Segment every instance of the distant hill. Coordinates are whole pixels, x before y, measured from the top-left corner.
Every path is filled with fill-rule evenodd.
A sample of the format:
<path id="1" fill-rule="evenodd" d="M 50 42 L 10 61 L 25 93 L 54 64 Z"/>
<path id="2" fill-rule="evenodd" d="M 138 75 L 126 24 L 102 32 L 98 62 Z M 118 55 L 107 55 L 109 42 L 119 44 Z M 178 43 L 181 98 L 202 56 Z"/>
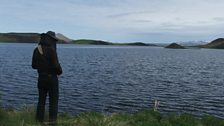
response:
<path id="1" fill-rule="evenodd" d="M 178 49 L 185 49 L 185 47 L 180 45 L 176 43 L 171 43 L 171 44 L 165 47 L 165 48 Z"/>
<path id="2" fill-rule="evenodd" d="M 224 49 L 224 38 L 219 38 L 217 39 L 216 39 L 207 44 L 202 46 L 204 48 L 209 48 L 220 49 Z"/>
<path id="3" fill-rule="evenodd" d="M 38 33 L 0 33 L 0 41 L 3 42 L 16 42 L 31 43 L 35 43 L 39 41 L 39 38 L 40 34 Z"/>
<path id="4" fill-rule="evenodd" d="M 65 42 L 69 43 L 73 40 L 60 33 L 56 33 L 56 37 L 61 40 Z"/>
<path id="5" fill-rule="evenodd" d="M 114 45 L 112 43 L 100 40 L 91 40 L 85 39 L 81 39 L 79 40 L 75 40 L 71 41 L 71 43 L 76 44 L 85 44 L 98 45 Z"/>
<path id="6" fill-rule="evenodd" d="M 208 43 L 209 42 L 201 41 L 182 41 L 180 42 L 174 42 L 176 43 L 183 46 L 188 46 L 189 47 L 193 46 L 204 45 Z"/>
<path id="7" fill-rule="evenodd" d="M 71 43 L 76 44 L 83 44 L 98 45 L 118 45 L 123 46 L 121 45 L 134 46 L 157 46 L 153 44 L 148 44 L 140 42 L 126 43 L 115 43 L 99 40 L 91 40 L 85 39 L 81 39 L 79 40 L 75 40 L 71 41 Z"/>
<path id="8" fill-rule="evenodd" d="M 4 42 L 17 43 L 35 43 L 39 42 L 40 37 L 40 33 L 0 33 L 0 42 Z M 69 43 L 69 39 L 63 35 L 59 33 L 56 34 L 56 35 L 59 39 L 59 43 Z"/>

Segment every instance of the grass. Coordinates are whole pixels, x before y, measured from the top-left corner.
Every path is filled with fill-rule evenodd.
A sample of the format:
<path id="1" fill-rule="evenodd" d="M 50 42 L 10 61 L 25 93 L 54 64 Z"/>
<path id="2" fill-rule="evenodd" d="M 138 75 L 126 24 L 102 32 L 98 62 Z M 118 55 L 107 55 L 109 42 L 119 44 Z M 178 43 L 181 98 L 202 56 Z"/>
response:
<path id="1" fill-rule="evenodd" d="M 58 121 L 57 125 L 60 126 L 224 126 L 224 120 L 220 119 L 210 116 L 206 116 L 202 118 L 197 118 L 193 116 L 188 114 L 176 115 L 172 115 L 166 116 L 152 110 L 143 110 L 133 114 L 121 113 L 116 113 L 109 115 L 93 112 L 82 113 L 76 116 L 72 116 L 67 114 L 60 113 L 58 117 Z M 0 126 L 41 126 L 41 124 L 36 122 L 34 116 L 35 118 L 35 109 L 33 108 L 25 108 L 21 110 L 18 111 L 13 109 L 2 109 L 1 107 L 0 112 Z"/>

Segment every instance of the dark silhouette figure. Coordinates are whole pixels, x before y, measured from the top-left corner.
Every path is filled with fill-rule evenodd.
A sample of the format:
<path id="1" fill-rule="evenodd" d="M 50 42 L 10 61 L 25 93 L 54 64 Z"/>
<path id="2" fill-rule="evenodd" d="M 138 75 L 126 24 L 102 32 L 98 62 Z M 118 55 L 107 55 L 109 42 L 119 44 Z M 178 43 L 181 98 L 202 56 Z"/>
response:
<path id="1" fill-rule="evenodd" d="M 37 69 L 38 73 L 38 86 L 39 96 L 36 114 L 36 120 L 43 123 L 44 119 L 45 105 L 47 94 L 49 95 L 49 122 L 54 123 L 56 123 L 58 110 L 58 99 L 59 95 L 58 82 L 58 75 L 62 74 L 62 69 L 59 63 L 56 50 L 56 42 L 59 40 L 55 37 L 55 33 L 51 31 L 46 32 L 48 33 L 42 33 L 41 36 L 40 42 L 38 43 L 38 47 L 35 48 L 33 53 L 32 62 L 32 67 L 33 69 Z"/>

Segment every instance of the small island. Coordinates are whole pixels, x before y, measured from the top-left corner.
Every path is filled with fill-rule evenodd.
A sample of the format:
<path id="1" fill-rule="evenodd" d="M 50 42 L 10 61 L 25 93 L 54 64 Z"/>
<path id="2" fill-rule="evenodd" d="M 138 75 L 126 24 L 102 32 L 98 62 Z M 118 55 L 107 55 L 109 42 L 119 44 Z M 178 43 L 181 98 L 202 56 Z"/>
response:
<path id="1" fill-rule="evenodd" d="M 187 49 L 185 47 L 180 45 L 176 43 L 171 43 L 171 44 L 165 47 L 165 48 L 176 49 Z"/>
<path id="2" fill-rule="evenodd" d="M 134 42 L 132 43 L 114 43 L 114 45 L 122 45 L 135 46 L 156 46 L 158 45 L 148 43 L 138 42 Z"/>

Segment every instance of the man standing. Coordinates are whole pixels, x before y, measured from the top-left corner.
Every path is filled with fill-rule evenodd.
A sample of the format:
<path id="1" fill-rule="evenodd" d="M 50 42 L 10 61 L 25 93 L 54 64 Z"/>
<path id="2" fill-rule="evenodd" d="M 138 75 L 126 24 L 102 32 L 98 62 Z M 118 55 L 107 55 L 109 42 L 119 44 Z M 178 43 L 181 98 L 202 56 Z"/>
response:
<path id="1" fill-rule="evenodd" d="M 54 32 L 50 31 L 46 32 L 48 33 L 42 33 L 41 36 L 40 42 L 38 43 L 38 47 L 35 48 L 33 53 L 32 62 L 32 67 L 33 69 L 37 69 L 38 73 L 38 88 L 39 96 L 36 114 L 36 120 L 43 123 L 44 119 L 45 105 L 47 94 L 49 95 L 49 122 L 52 123 L 56 123 L 57 119 L 58 107 L 58 99 L 59 95 L 58 82 L 58 75 L 62 74 L 62 69 L 59 63 L 56 50 L 56 43 L 58 40 L 56 37 Z"/>

